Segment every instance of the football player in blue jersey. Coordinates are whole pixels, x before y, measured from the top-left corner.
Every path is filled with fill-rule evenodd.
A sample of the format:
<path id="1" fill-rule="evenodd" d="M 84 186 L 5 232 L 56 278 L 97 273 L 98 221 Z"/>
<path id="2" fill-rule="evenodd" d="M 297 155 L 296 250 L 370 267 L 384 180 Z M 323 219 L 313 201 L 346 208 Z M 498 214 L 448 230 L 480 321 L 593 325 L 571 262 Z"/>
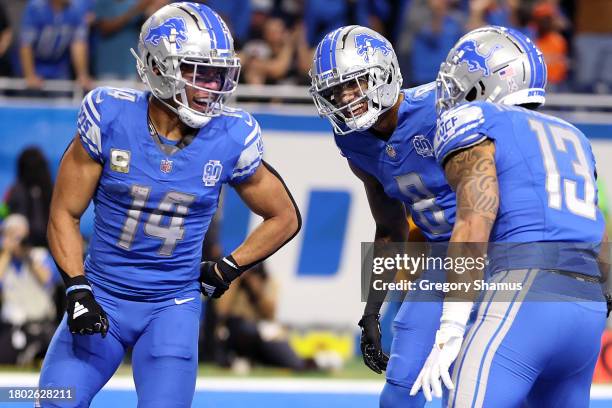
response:
<path id="1" fill-rule="evenodd" d="M 408 236 L 407 210 L 428 241 L 448 241 L 454 220 L 455 195 L 445 180 L 443 171 L 436 162 L 433 150 L 436 120 L 434 83 L 410 89 L 401 89 L 402 79 L 396 55 L 389 41 L 371 29 L 359 26 L 346 26 L 333 31 L 324 37 L 316 49 L 311 72 L 312 83 L 311 94 L 320 115 L 329 119 L 334 131 L 335 142 L 355 175 L 363 181 L 372 214 L 376 225 L 375 242 L 407 242 Z M 389 358 L 382 350 L 379 322 L 383 296 L 369 296 L 363 316 L 358 324 L 362 327 L 361 348 L 365 364 L 379 374 L 386 369 L 386 384 L 380 398 L 380 407 L 421 407 L 426 403 L 423 395 L 409 396 L 409 391 L 429 353 L 441 313 L 443 295 L 439 293 L 416 294 L 422 298 L 403 303 L 393 323 L 394 334 Z"/>
<path id="2" fill-rule="evenodd" d="M 41 88 L 45 79 L 69 79 L 71 74 L 71 61 L 76 78 L 80 85 L 87 90 L 91 89 L 91 80 L 88 70 L 88 49 L 89 29 L 87 21 L 87 15 L 83 1 L 57 0 L 29 0 L 23 12 L 20 30 L 20 44 L 19 55 L 22 72 L 27 85 L 31 88 Z"/>
<path id="3" fill-rule="evenodd" d="M 469 301 L 455 301 L 460 293 L 449 293 L 444 303 L 441 322 L 433 348 L 411 392 L 415 394 L 421 387 L 427 398 L 442 394 L 442 381 L 450 391 L 448 402 L 449 407 L 519 407 L 524 405 L 536 407 L 588 407 L 590 386 L 606 318 L 606 309 L 601 286 L 600 257 L 608 252 L 604 221 L 597 205 L 596 169 L 591 146 L 583 133 L 563 120 L 530 110 L 545 102 L 546 69 L 541 53 L 529 39 L 519 32 L 499 27 L 486 27 L 464 36 L 450 52 L 438 75 L 438 105 L 441 112 L 435 143 L 435 154 L 457 196 L 457 213 L 450 243 L 490 243 L 488 249 L 483 244 L 471 246 L 464 255 L 481 256 L 488 250 L 489 263 L 484 279 L 497 287 L 510 282 L 521 283 L 509 296 L 497 290 L 486 291 L 478 306 L 475 318 L 466 334 L 466 327 L 472 306 Z M 529 82 L 528 90 L 519 90 L 518 83 Z M 455 360 L 451 375 L 448 369 Z"/>
<path id="4" fill-rule="evenodd" d="M 133 349 L 132 366 L 140 407 L 191 407 L 197 371 L 197 350 L 201 303 L 199 293 L 218 298 L 242 272 L 274 253 L 297 233 L 301 222 L 297 207 L 279 175 L 262 158 L 263 148 L 259 123 L 247 112 L 226 107 L 225 100 L 236 88 L 240 66 L 229 30 L 220 17 L 207 6 L 181 1 L 161 8 L 143 24 L 136 55 L 138 73 L 150 91 L 98 87 L 84 98 L 78 117 L 78 132 L 62 159 L 53 196 L 48 234 L 51 250 L 66 283 L 67 313 L 56 332 L 42 367 L 40 387 L 74 387 L 75 400 L 65 402 L 71 406 L 86 407 L 119 366 L 128 347 Z M 200 261 L 203 237 L 216 210 L 222 185 L 230 184 L 254 213 L 264 220 L 237 249 L 217 263 Z M 83 263 L 79 219 L 93 198 L 95 209 L 94 231 Z M 62 406 L 62 401 L 43 400 L 42 406 Z"/>

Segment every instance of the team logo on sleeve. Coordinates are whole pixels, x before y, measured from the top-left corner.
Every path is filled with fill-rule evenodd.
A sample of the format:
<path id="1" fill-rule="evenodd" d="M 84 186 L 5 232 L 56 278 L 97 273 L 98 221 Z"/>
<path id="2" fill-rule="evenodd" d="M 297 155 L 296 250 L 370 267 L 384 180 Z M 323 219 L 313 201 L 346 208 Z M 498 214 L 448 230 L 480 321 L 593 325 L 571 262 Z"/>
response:
<path id="1" fill-rule="evenodd" d="M 183 18 L 177 17 L 172 17 L 157 26 L 150 27 L 148 32 L 143 42 L 149 43 L 155 46 L 159 45 L 160 41 L 166 38 L 170 43 L 175 43 L 179 50 L 182 46 L 182 42 L 187 41 L 187 33 L 186 24 Z"/>
<path id="2" fill-rule="evenodd" d="M 468 72 L 475 72 L 480 69 L 485 77 L 490 75 L 490 69 L 488 65 L 488 61 L 492 56 L 494 52 L 502 47 L 499 45 L 495 45 L 485 56 L 478 51 L 478 44 L 473 40 L 469 40 L 464 42 L 458 47 L 457 52 L 458 61 L 468 63 Z"/>
<path id="3" fill-rule="evenodd" d="M 160 165 L 160 170 L 164 173 L 170 173 L 173 167 L 173 163 L 171 160 L 163 159 L 162 158 Z"/>
<path id="4" fill-rule="evenodd" d="M 131 155 L 130 151 L 126 150 L 116 149 L 111 149 L 110 166 L 111 170 L 122 173 L 129 173 L 130 154 Z"/>
<path id="5" fill-rule="evenodd" d="M 207 164 L 204 166 L 203 177 L 202 179 L 206 187 L 207 186 L 214 186 L 220 179 L 223 167 L 219 160 L 209 160 Z"/>
<path id="6" fill-rule="evenodd" d="M 417 135 L 412 139 L 414 147 L 417 153 L 418 154 L 424 157 L 429 157 L 434 155 L 434 150 L 432 145 L 429 140 L 422 135 Z"/>
<path id="7" fill-rule="evenodd" d="M 355 46 L 357 50 L 357 54 L 363 57 L 365 62 L 370 63 L 369 59 L 379 50 L 384 56 L 388 55 L 391 49 L 387 43 L 383 40 L 367 34 L 359 34 L 355 36 Z"/>

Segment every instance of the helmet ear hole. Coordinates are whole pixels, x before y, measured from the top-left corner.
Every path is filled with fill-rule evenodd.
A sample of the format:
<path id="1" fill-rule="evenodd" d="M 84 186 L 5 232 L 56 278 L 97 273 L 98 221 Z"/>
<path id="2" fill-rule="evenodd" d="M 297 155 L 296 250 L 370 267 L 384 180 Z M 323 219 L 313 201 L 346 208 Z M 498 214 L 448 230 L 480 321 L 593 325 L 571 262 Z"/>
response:
<path id="1" fill-rule="evenodd" d="M 475 100 L 477 95 L 477 91 L 476 87 L 472 87 L 470 91 L 467 94 L 465 98 L 466 101 L 471 102 Z"/>
<path id="2" fill-rule="evenodd" d="M 161 73 L 159 67 L 157 63 L 153 61 L 151 64 L 151 71 L 157 76 L 159 76 Z"/>
<path id="3" fill-rule="evenodd" d="M 150 66 L 152 71 L 155 75 L 159 75 L 160 73 L 160 69 L 156 61 L 151 53 L 147 53 L 145 58 L 146 64 Z"/>

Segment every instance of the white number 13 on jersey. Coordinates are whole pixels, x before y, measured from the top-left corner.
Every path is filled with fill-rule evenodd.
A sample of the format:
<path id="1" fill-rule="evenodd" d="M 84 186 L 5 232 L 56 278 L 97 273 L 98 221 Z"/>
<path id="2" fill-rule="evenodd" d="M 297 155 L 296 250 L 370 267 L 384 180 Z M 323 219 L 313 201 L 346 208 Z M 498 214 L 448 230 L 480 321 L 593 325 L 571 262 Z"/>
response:
<path id="1" fill-rule="evenodd" d="M 594 220 L 597 214 L 595 202 L 596 192 L 594 181 L 594 170 L 590 167 L 584 150 L 577 135 L 569 129 L 553 125 L 547 126 L 540 121 L 529 119 L 531 129 L 536 133 L 544 160 L 544 165 L 546 172 L 546 188 L 548 195 L 548 206 L 553 209 L 562 210 L 561 184 L 563 183 L 563 196 L 567 208 L 571 213 Z M 579 198 L 577 192 L 577 182 L 566 178 L 562 179 L 554 152 L 550 142 L 548 134 L 552 136 L 556 152 L 568 154 L 567 144 L 571 145 L 575 153 L 574 159 L 571 163 L 574 174 L 583 179 L 584 189 L 584 199 Z"/>

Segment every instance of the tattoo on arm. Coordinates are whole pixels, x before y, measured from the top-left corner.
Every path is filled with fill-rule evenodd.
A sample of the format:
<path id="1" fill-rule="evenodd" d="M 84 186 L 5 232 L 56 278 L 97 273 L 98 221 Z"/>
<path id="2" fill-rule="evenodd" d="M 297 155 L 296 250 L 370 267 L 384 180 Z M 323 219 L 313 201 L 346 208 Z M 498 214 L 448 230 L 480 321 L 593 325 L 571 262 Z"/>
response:
<path id="1" fill-rule="evenodd" d="M 457 195 L 457 219 L 475 215 L 482 217 L 491 228 L 495 221 L 499 205 L 499 193 L 495 160 L 495 145 L 491 140 L 487 140 L 475 146 L 461 151 L 448 158 L 445 167 L 445 171 L 449 183 Z"/>

